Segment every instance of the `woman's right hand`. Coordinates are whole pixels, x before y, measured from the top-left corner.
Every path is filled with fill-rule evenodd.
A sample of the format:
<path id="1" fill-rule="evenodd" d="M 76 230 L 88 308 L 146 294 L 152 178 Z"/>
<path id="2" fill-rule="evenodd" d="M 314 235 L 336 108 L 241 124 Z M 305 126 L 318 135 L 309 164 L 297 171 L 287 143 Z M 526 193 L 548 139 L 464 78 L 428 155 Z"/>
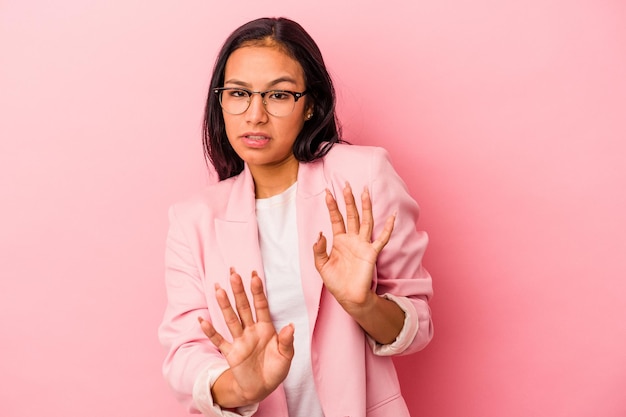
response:
<path id="1" fill-rule="evenodd" d="M 286 326 L 277 333 L 271 320 L 267 299 L 263 290 L 263 283 L 255 270 L 252 274 L 250 287 L 253 300 L 253 306 L 256 317 L 255 321 L 252 308 L 246 295 L 241 277 L 231 268 L 230 281 L 234 297 L 237 314 L 234 310 L 224 289 L 216 286 L 216 298 L 233 339 L 231 344 L 216 331 L 211 322 L 199 318 L 201 328 L 214 345 L 219 349 L 231 367 L 221 375 L 210 388 L 214 402 L 223 408 L 235 408 L 260 402 L 278 387 L 287 376 L 294 353 L 294 328 L 292 323 Z"/>

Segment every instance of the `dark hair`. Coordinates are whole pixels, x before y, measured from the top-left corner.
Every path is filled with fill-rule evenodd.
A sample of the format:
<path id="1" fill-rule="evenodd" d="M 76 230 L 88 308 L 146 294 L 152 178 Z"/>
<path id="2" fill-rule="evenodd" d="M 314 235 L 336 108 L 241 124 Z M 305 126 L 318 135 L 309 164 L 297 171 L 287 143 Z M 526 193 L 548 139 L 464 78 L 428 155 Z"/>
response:
<path id="1" fill-rule="evenodd" d="M 243 170 L 244 162 L 236 153 L 227 139 L 223 116 L 217 95 L 213 93 L 213 88 L 223 87 L 226 62 L 233 51 L 241 47 L 258 42 L 262 44 L 275 44 L 297 61 L 303 69 L 308 99 L 313 101 L 313 117 L 305 123 L 293 146 L 293 152 L 296 159 L 302 162 L 310 162 L 326 155 L 334 143 L 342 142 L 340 126 L 335 113 L 336 98 L 332 80 L 326 68 L 319 48 L 307 32 L 297 23 L 286 18 L 261 18 L 249 22 L 238 28 L 227 38 L 215 62 L 205 109 L 203 132 L 203 143 L 205 159 L 215 168 L 220 181 L 238 174 Z"/>

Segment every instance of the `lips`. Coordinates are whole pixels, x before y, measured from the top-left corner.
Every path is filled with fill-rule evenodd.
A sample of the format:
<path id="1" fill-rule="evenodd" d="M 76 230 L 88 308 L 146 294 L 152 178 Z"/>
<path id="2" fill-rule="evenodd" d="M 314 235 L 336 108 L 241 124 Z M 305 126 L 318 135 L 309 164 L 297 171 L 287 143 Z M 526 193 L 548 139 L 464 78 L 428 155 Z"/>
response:
<path id="1" fill-rule="evenodd" d="M 245 134 L 241 136 L 242 141 L 246 146 L 255 148 L 259 148 L 264 146 L 270 141 L 270 137 L 262 133 L 256 132 L 245 133 Z"/>

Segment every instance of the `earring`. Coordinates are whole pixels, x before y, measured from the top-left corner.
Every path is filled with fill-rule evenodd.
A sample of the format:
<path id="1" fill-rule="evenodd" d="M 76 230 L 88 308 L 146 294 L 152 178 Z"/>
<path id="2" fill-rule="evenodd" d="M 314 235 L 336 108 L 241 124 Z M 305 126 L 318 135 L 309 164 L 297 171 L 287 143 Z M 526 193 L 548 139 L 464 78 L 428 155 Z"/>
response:
<path id="1" fill-rule="evenodd" d="M 310 120 L 311 119 L 313 115 L 312 113 L 308 113 L 305 118 L 306 120 Z"/>

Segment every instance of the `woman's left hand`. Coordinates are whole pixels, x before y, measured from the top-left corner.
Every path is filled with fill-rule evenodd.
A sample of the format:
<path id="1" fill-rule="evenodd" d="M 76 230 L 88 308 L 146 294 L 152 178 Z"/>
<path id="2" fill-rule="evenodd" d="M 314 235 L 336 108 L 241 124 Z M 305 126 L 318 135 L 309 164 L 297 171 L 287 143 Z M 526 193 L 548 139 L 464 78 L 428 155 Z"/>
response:
<path id="1" fill-rule="evenodd" d="M 374 224 L 371 199 L 367 188 L 361 193 L 362 211 L 362 219 L 360 219 L 351 187 L 347 182 L 343 192 L 346 208 L 346 222 L 340 212 L 336 200 L 327 189 L 326 200 L 332 226 L 333 238 L 333 244 L 330 254 L 327 253 L 327 244 L 325 236 L 320 232 L 319 238 L 313 247 L 315 265 L 323 280 L 326 287 L 348 313 L 357 314 L 371 306 L 377 296 L 372 289 L 372 280 L 378 255 L 388 242 L 394 227 L 395 214 L 388 218 L 383 229 L 374 241 L 371 240 Z"/>

